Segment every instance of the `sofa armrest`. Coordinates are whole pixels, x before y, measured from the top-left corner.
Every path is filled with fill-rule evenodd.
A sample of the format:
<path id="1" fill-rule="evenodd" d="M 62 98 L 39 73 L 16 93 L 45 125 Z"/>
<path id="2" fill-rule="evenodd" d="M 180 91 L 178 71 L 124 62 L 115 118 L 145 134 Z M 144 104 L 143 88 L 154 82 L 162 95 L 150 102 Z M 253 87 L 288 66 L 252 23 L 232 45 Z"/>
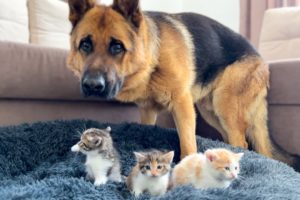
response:
<path id="1" fill-rule="evenodd" d="M 51 48 L 33 45 L 0 41 L 0 97 L 3 98 L 28 99 L 73 100 L 81 100 L 79 85 L 78 81 L 71 71 L 67 69 L 66 64 L 67 50 Z"/>
<path id="2" fill-rule="evenodd" d="M 283 60 L 269 63 L 270 69 L 270 88 L 269 92 L 268 99 L 269 104 L 296 104 L 300 105 L 300 77 L 299 79 L 300 71 L 300 59 L 295 59 L 291 60 Z"/>
<path id="3" fill-rule="evenodd" d="M 270 72 L 271 77 L 270 84 L 270 89 L 268 97 L 269 109 L 269 131 L 272 137 L 278 145 L 286 151 L 293 154 L 300 155 L 300 136 L 299 132 L 300 128 L 300 81 L 299 77 L 300 73 L 300 59 L 296 60 L 286 60 L 278 61 L 270 63 Z"/>

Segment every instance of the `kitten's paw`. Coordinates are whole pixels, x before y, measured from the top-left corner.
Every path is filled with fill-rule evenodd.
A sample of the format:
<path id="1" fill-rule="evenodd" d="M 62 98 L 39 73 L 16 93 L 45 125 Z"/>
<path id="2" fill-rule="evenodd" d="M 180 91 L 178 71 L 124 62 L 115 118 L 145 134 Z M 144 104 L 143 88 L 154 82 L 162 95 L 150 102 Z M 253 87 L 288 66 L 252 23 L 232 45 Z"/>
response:
<path id="1" fill-rule="evenodd" d="M 165 194 L 166 192 L 166 190 L 158 190 L 160 191 L 156 191 L 151 194 L 151 195 L 156 196 L 160 196 Z"/>
<path id="2" fill-rule="evenodd" d="M 105 184 L 106 184 L 107 180 L 105 179 L 97 179 L 99 180 L 95 180 L 94 184 L 95 186 L 99 186 Z"/>
<path id="3" fill-rule="evenodd" d="M 141 195 L 142 193 L 142 191 L 138 190 L 136 190 L 131 193 L 134 194 L 135 197 L 137 197 Z"/>
<path id="4" fill-rule="evenodd" d="M 94 179 L 94 177 L 92 175 L 88 174 L 86 174 L 85 178 L 87 181 L 91 181 L 91 183 Z"/>

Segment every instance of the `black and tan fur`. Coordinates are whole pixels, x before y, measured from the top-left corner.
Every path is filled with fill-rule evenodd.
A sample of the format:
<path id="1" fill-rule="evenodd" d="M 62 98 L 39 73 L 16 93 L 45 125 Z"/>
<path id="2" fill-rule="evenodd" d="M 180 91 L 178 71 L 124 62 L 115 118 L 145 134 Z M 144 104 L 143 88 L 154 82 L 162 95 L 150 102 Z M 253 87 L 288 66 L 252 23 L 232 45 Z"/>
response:
<path id="1" fill-rule="evenodd" d="M 215 21 L 204 16 L 190 13 L 172 14 L 140 11 L 139 0 L 114 0 L 113 6 L 95 5 L 94 0 L 69 0 L 70 10 L 69 18 L 73 25 L 73 29 L 71 33 L 71 50 L 68 60 L 68 65 L 81 80 L 84 95 L 94 95 L 106 98 L 113 98 L 125 102 L 134 102 L 139 106 L 142 124 L 155 124 L 157 115 L 161 110 L 166 109 L 172 113 L 179 134 L 181 153 L 182 157 L 196 152 L 195 125 L 195 114 L 194 105 L 196 105 L 204 119 L 221 133 L 225 141 L 237 147 L 248 148 L 248 140 L 252 143 L 256 151 L 268 157 L 273 157 L 272 148 L 267 126 L 267 107 L 266 98 L 269 79 L 269 72 L 268 67 L 253 47 L 241 36 Z M 111 46 L 118 50 L 117 54 L 111 54 Z M 89 45 L 85 44 L 88 37 Z M 96 87 L 98 81 L 101 87 Z M 92 92 L 88 91 L 91 85 Z"/>

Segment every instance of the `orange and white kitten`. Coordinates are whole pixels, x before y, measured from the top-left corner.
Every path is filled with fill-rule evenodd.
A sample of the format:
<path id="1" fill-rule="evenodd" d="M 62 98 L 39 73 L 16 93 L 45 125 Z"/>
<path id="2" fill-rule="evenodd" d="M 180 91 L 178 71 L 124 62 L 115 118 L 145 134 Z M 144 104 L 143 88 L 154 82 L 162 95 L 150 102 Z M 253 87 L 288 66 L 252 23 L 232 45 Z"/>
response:
<path id="1" fill-rule="evenodd" d="M 169 185 L 171 166 L 172 161 L 174 156 L 174 152 L 172 151 L 166 153 L 159 151 L 155 150 L 148 152 L 134 152 L 137 162 L 137 163 L 133 168 L 127 179 L 127 186 L 130 191 L 136 196 L 138 196 L 143 193 L 147 192 L 154 196 L 162 195 L 166 192 Z"/>
<path id="2" fill-rule="evenodd" d="M 234 153 L 230 151 L 225 149 L 220 148 L 218 149 L 211 149 L 207 150 L 204 154 L 200 153 L 191 155 L 186 157 L 178 164 L 174 168 L 172 175 L 172 187 L 175 187 L 179 185 L 192 184 L 194 187 L 203 189 L 214 188 L 226 188 L 230 185 L 233 180 L 237 179 L 240 169 L 239 162 L 243 155 L 243 153 Z"/>

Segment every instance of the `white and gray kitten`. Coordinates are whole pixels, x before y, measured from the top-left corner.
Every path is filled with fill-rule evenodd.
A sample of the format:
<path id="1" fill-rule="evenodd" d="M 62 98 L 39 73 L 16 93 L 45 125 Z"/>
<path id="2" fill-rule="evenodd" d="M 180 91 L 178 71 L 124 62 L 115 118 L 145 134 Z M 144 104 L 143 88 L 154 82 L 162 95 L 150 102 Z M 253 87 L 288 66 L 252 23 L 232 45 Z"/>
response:
<path id="1" fill-rule="evenodd" d="M 121 181 L 120 166 L 119 156 L 118 153 L 114 147 L 112 139 L 110 135 L 111 130 L 110 126 L 105 129 L 101 129 L 91 128 L 84 131 L 79 142 L 73 146 L 72 146 L 71 150 L 74 152 L 80 152 L 86 155 L 86 161 L 85 163 L 87 175 L 87 179 L 94 181 L 94 185 L 99 186 L 97 185 L 105 184 L 108 180 L 120 182 Z"/>
<path id="2" fill-rule="evenodd" d="M 127 186 L 130 191 L 136 196 L 138 196 L 143 193 L 147 192 L 154 196 L 163 195 L 167 190 L 169 185 L 169 181 L 171 168 L 171 164 L 174 156 L 174 152 L 172 151 L 166 153 L 159 151 L 155 150 L 148 152 L 134 152 L 137 162 L 133 168 L 127 179 Z"/>

